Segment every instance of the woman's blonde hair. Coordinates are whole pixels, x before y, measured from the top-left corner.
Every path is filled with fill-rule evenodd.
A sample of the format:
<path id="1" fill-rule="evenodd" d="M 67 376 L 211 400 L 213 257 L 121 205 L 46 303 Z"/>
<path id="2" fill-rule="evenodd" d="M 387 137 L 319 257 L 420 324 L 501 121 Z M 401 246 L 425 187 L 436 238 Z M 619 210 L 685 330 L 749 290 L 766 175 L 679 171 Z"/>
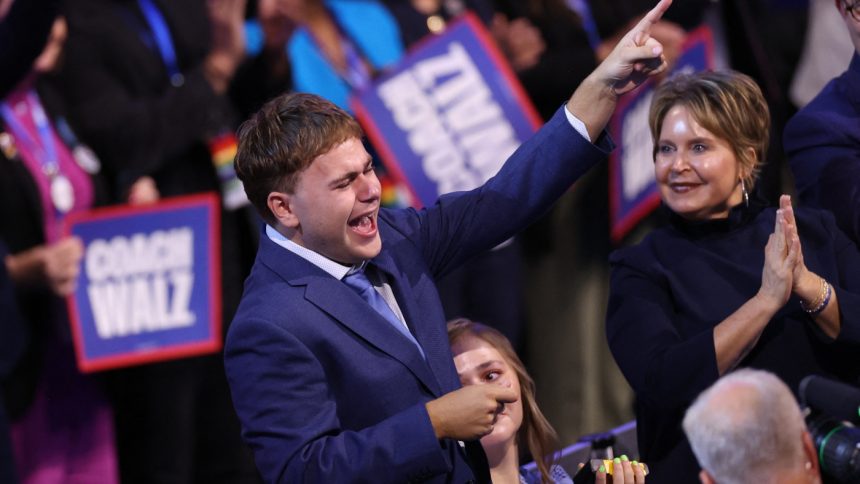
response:
<path id="1" fill-rule="evenodd" d="M 664 81 L 656 90 L 649 112 L 649 126 L 654 142 L 653 155 L 656 159 L 659 138 L 665 117 L 672 108 L 679 105 L 685 107 L 696 122 L 716 136 L 729 142 L 736 158 L 742 167 L 743 180 L 748 190 L 753 188 L 766 154 L 769 143 L 770 115 L 768 107 L 760 88 L 749 76 L 733 71 L 711 71 L 692 74 L 678 74 Z"/>
<path id="2" fill-rule="evenodd" d="M 452 346 L 461 338 L 468 335 L 476 337 L 488 343 L 498 351 L 514 371 L 519 381 L 523 411 L 523 423 L 518 432 L 517 438 L 520 445 L 527 447 L 541 474 L 542 482 L 551 482 L 549 470 L 556 458 L 557 434 L 540 410 L 536 402 L 534 381 L 527 372 L 524 365 L 516 353 L 508 339 L 496 329 L 464 318 L 460 318 L 449 321 L 447 327 L 449 342 Z"/>

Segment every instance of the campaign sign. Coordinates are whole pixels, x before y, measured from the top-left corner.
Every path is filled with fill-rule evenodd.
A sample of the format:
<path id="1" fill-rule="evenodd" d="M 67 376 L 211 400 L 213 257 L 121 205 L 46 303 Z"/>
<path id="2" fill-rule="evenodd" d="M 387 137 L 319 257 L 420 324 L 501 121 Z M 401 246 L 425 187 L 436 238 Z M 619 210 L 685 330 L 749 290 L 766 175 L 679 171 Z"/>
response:
<path id="1" fill-rule="evenodd" d="M 619 145 L 610 157 L 609 166 L 611 237 L 616 242 L 620 241 L 639 221 L 659 206 L 660 198 L 654 175 L 653 146 L 648 120 L 649 109 L 655 90 L 654 81 L 648 81 L 633 92 L 622 97 L 610 124 L 609 132 Z M 710 28 L 702 27 L 688 34 L 683 50 L 670 75 L 681 72 L 696 72 L 713 68 L 713 42 Z"/>
<path id="2" fill-rule="evenodd" d="M 541 124 L 540 119 L 488 32 L 473 15 L 466 15 L 449 26 L 443 34 L 426 39 L 395 66 L 352 100 L 352 107 L 389 171 L 409 189 L 414 206 L 432 205 L 441 194 L 476 188 L 498 172 L 504 162 Z"/>
<path id="3" fill-rule="evenodd" d="M 221 348 L 220 296 L 220 216 L 217 198 L 211 194 L 167 199 L 157 204 L 139 207 L 124 206 L 98 209 L 70 217 L 67 232 L 82 239 L 85 248 L 77 290 L 68 299 L 75 348 L 79 367 L 83 373 L 215 352 Z"/>

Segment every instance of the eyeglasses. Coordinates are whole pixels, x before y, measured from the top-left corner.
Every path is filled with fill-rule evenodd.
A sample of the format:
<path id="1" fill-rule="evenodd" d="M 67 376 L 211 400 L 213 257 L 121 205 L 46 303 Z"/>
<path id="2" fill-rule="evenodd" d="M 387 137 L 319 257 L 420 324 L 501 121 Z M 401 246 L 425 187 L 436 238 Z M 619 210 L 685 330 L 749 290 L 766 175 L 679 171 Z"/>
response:
<path id="1" fill-rule="evenodd" d="M 856 1 L 850 5 L 847 2 L 843 3 L 846 12 L 850 14 L 854 20 L 860 22 L 860 1 Z"/>

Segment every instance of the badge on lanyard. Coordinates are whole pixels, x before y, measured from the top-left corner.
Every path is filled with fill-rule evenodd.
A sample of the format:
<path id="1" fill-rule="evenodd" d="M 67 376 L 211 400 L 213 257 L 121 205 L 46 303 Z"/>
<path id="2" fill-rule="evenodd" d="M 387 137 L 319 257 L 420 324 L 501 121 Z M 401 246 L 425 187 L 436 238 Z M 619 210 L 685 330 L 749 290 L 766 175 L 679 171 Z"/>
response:
<path id="1" fill-rule="evenodd" d="M 67 213 L 74 207 L 74 189 L 68 178 L 60 173 L 50 177 L 50 197 L 56 209 L 63 214 Z"/>

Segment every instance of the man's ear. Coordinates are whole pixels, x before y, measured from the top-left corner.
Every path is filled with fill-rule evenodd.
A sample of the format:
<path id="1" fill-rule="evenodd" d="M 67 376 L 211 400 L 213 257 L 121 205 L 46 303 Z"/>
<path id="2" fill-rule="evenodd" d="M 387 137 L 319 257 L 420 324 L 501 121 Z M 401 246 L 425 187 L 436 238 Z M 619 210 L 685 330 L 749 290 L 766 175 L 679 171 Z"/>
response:
<path id="1" fill-rule="evenodd" d="M 267 198 L 267 205 L 270 211 L 279 223 L 288 228 L 297 228 L 299 224 L 298 218 L 292 208 L 291 203 L 291 198 L 290 194 L 279 192 L 271 192 Z"/>
<path id="2" fill-rule="evenodd" d="M 820 476 L 819 463 L 817 453 L 811 436 L 808 431 L 804 429 L 802 433 L 803 446 L 805 461 L 805 467 L 809 472 L 814 472 L 815 476 Z"/>
<path id="3" fill-rule="evenodd" d="M 716 484 L 716 482 L 712 477 L 706 470 L 702 469 L 701 471 L 700 469 L 699 477 L 702 484 Z"/>

